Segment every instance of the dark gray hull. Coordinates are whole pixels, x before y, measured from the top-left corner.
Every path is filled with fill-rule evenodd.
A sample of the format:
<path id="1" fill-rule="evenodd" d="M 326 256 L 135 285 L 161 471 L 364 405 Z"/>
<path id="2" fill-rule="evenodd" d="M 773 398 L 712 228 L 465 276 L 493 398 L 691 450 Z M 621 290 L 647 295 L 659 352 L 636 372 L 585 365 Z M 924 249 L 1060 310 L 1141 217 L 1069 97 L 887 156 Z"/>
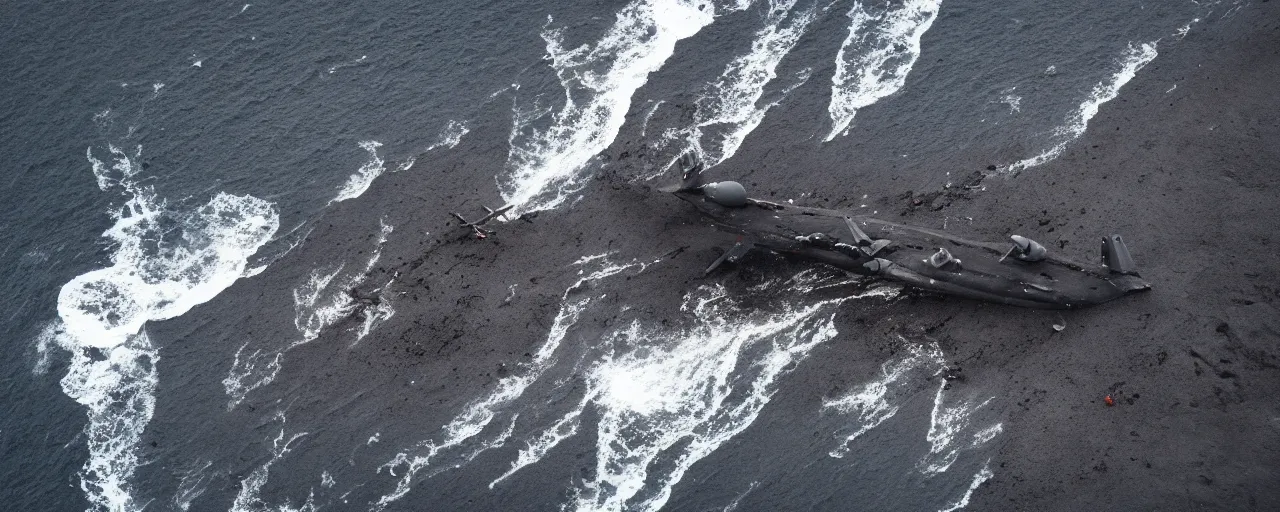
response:
<path id="1" fill-rule="evenodd" d="M 725 230 L 743 235 L 746 243 L 775 252 L 792 254 L 854 272 L 896 281 L 928 291 L 1015 306 L 1050 309 L 1076 309 L 1104 303 L 1132 293 L 1149 290 L 1151 285 L 1134 272 L 1118 272 L 1104 265 L 1078 262 L 1050 253 L 1040 261 L 1030 262 L 1008 257 L 1011 243 L 1000 244 L 968 240 L 942 231 L 905 225 L 865 216 L 850 215 L 840 211 L 780 204 L 756 200 L 743 207 L 724 207 L 695 192 L 678 192 L 679 196 L 697 206 Z M 873 239 L 891 240 L 888 245 L 871 256 L 847 249 L 857 245 L 857 238 L 847 224 L 846 217 Z M 827 244 L 820 246 L 802 240 L 816 233 L 824 234 L 837 244 L 843 244 L 846 250 L 835 250 Z M 957 261 L 941 267 L 931 263 L 929 258 L 944 247 Z"/>

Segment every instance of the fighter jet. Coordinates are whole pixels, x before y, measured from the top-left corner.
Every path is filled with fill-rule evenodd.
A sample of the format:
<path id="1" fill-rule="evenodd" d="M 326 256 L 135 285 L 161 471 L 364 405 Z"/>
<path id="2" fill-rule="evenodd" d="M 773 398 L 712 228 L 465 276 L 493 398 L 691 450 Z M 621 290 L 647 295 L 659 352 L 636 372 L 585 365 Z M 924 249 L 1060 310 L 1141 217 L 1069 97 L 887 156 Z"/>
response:
<path id="1" fill-rule="evenodd" d="M 1042 244 L 1015 234 L 1007 244 L 972 241 L 938 230 L 911 226 L 829 209 L 798 206 L 750 198 L 741 184 L 731 181 L 702 183 L 703 164 L 690 154 L 680 158 L 683 175 L 682 184 L 665 189 L 698 208 L 720 229 L 740 235 L 739 240 L 705 270 L 708 275 L 724 263 L 736 263 L 751 250 L 760 249 L 795 256 L 859 274 L 894 281 L 927 291 L 1016 306 L 1049 309 L 1074 309 L 1100 304 L 1133 293 L 1149 290 L 1151 285 L 1140 277 L 1123 238 L 1115 234 L 1102 238 L 1102 265 L 1081 263 L 1050 253 Z"/>

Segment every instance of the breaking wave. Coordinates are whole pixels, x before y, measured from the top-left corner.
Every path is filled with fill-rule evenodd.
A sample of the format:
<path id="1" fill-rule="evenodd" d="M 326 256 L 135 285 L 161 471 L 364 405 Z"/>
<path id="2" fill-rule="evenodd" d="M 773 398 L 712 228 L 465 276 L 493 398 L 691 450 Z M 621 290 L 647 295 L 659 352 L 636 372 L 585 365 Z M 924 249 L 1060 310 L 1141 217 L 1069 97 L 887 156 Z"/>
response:
<path id="1" fill-rule="evenodd" d="M 337 194 L 331 203 L 339 202 L 358 197 L 364 193 L 371 185 L 373 181 L 385 171 L 384 160 L 378 156 L 377 150 L 383 145 L 379 142 L 373 141 L 359 142 L 360 147 L 366 150 L 370 156 L 370 160 L 349 177 L 347 181 L 341 186 Z"/>

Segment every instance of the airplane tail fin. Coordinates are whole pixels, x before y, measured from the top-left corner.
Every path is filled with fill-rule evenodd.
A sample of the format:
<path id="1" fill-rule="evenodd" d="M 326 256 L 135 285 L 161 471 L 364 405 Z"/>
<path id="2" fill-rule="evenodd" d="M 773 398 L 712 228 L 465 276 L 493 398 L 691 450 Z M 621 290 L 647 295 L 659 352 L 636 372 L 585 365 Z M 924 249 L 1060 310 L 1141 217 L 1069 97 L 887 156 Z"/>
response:
<path id="1" fill-rule="evenodd" d="M 1117 234 L 1112 234 L 1111 236 L 1103 238 L 1101 250 L 1103 263 L 1113 272 L 1117 273 L 1137 275 L 1137 268 L 1121 236 Z"/>

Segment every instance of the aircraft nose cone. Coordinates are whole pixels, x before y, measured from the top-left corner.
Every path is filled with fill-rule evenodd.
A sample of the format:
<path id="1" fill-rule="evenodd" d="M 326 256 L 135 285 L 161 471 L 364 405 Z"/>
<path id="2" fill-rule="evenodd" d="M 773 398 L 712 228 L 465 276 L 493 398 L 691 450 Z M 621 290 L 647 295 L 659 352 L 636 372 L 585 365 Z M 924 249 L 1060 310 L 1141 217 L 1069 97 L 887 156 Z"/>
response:
<path id="1" fill-rule="evenodd" d="M 747 205 L 747 195 L 745 189 L 740 183 L 732 181 L 724 181 L 705 185 L 702 190 L 704 195 L 709 199 L 718 204 L 728 207 L 739 207 Z"/>

